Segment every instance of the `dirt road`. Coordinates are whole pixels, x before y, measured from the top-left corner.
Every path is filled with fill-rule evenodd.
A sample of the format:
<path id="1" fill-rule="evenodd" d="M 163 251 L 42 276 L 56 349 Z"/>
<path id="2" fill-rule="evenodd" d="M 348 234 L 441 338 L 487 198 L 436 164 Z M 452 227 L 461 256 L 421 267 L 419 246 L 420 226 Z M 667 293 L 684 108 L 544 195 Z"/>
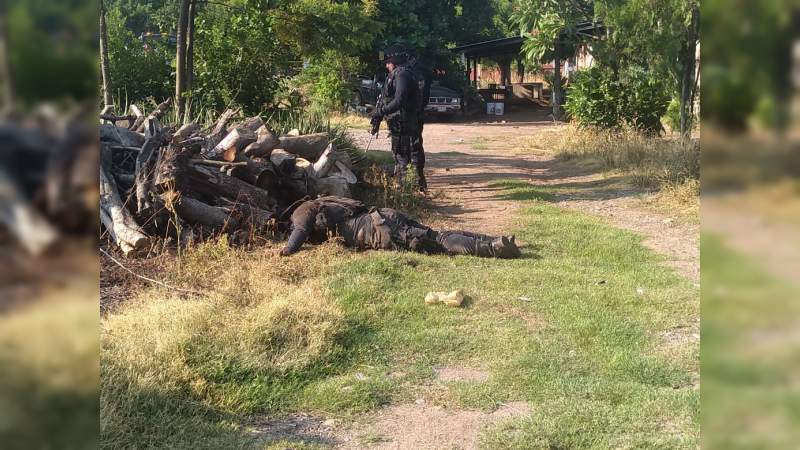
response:
<path id="1" fill-rule="evenodd" d="M 639 233 L 645 238 L 645 245 L 666 256 L 668 264 L 678 272 L 695 281 L 699 280 L 698 225 L 683 223 L 675 218 L 646 209 L 642 201 L 643 192 L 615 183 L 614 179 L 593 171 L 582 170 L 574 165 L 559 163 L 548 149 L 548 142 L 558 138 L 564 126 L 550 121 L 544 112 L 512 115 L 498 121 L 443 123 L 428 123 L 423 134 L 427 157 L 427 173 L 431 197 L 438 213 L 431 226 L 480 230 L 487 233 L 508 233 L 514 211 L 521 206 L 520 202 L 498 198 L 503 188 L 492 186 L 493 181 L 514 180 L 558 188 L 560 193 L 552 199 L 556 204 L 600 216 L 615 226 Z M 390 143 L 382 132 L 382 138 L 372 142 L 372 149 L 390 150 Z M 352 130 L 356 138 L 364 146 L 369 137 L 365 130 Z"/>

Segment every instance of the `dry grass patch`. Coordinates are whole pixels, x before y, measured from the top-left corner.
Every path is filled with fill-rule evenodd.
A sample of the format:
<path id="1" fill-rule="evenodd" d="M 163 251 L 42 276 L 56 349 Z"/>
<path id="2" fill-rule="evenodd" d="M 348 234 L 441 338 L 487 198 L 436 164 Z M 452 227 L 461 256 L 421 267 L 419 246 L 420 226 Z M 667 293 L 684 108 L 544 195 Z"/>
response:
<path id="1" fill-rule="evenodd" d="M 237 446 L 246 440 L 232 425 L 236 416 L 264 412 L 278 412 L 295 400 L 302 387 L 314 373 L 324 372 L 326 362 L 340 350 L 338 338 L 345 328 L 343 312 L 331 299 L 319 276 L 326 273 L 325 258 L 318 253 L 335 251 L 332 246 L 322 246 L 306 253 L 306 257 L 278 260 L 263 253 L 247 255 L 240 250 L 229 248 L 224 240 L 204 244 L 186 251 L 178 264 L 168 271 L 170 280 L 205 287 L 206 295 L 188 298 L 162 288 L 144 289 L 117 312 L 109 315 L 101 322 L 102 360 L 102 393 L 101 397 L 103 444 L 109 447 L 136 442 L 145 447 L 157 442 L 161 445 L 173 441 L 177 445 L 213 437 L 221 447 Z M 275 274 L 287 269 L 299 273 L 303 264 L 308 275 L 290 283 Z M 184 429 L 191 437 L 170 434 L 173 429 Z"/>

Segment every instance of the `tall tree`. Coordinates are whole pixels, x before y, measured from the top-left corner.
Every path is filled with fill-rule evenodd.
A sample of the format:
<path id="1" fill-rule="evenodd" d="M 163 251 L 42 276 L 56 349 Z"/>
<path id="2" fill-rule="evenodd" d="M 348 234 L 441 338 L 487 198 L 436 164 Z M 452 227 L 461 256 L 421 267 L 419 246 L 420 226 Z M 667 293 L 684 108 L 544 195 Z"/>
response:
<path id="1" fill-rule="evenodd" d="M 553 116 L 557 119 L 562 117 L 562 105 L 564 98 L 561 82 L 561 60 L 574 50 L 577 45 L 589 38 L 577 32 L 577 25 L 594 19 L 594 7 L 593 2 L 586 0 L 520 0 L 511 14 L 512 21 L 517 26 L 521 36 L 526 37 L 523 46 L 523 53 L 527 61 L 535 67 L 545 61 L 550 60 L 554 61 L 554 73 L 552 87 L 552 100 Z"/>
<path id="2" fill-rule="evenodd" d="M 190 91 L 193 87 L 194 77 L 194 52 L 195 30 L 195 23 L 197 4 L 197 0 L 190 0 L 188 16 L 187 34 L 186 55 L 186 89 Z"/>
<path id="3" fill-rule="evenodd" d="M 175 99 L 177 121 L 184 120 L 186 100 L 185 98 L 186 82 L 187 33 L 189 18 L 190 0 L 181 0 L 179 12 L 179 16 L 177 29 L 176 62 Z"/>
<path id="4" fill-rule="evenodd" d="M 99 45 L 100 49 L 100 59 L 102 82 L 102 87 L 104 103 L 105 108 L 107 109 L 113 106 L 113 101 L 111 87 L 111 81 L 109 71 L 108 38 L 108 32 L 106 22 L 106 10 L 104 0 L 100 0 L 100 21 L 99 25 L 100 39 Z"/>
<path id="5" fill-rule="evenodd" d="M 685 138 L 690 136 L 694 114 L 694 102 L 697 86 L 696 53 L 699 42 L 700 10 L 699 2 L 692 6 L 689 21 L 684 40 L 681 46 L 681 68 L 682 74 L 681 78 L 680 113 L 680 132 Z"/>

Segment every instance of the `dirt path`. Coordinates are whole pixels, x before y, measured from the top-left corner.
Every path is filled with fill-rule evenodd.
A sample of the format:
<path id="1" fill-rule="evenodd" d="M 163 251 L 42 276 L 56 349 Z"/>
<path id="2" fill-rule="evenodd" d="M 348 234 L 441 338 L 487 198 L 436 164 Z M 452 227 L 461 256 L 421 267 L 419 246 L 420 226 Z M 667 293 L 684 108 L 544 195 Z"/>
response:
<path id="1" fill-rule="evenodd" d="M 427 157 L 427 172 L 431 196 L 439 214 L 432 221 L 431 226 L 477 230 L 492 234 L 508 233 L 513 215 L 520 203 L 516 201 L 497 199 L 498 194 L 503 188 L 491 186 L 492 182 L 504 180 L 520 180 L 536 185 L 548 185 L 565 191 L 554 199 L 557 204 L 603 217 L 614 226 L 644 235 L 646 245 L 666 257 L 668 265 L 695 282 L 699 280 L 699 226 L 682 223 L 673 218 L 644 208 L 638 191 L 615 184 L 614 180 L 597 173 L 589 173 L 561 163 L 540 147 L 563 131 L 563 125 L 554 124 L 541 114 L 515 121 L 510 117 L 508 123 L 432 123 L 425 126 L 424 139 Z M 389 150 L 390 145 L 386 137 L 372 142 L 372 149 Z M 356 139 L 365 145 L 369 137 L 365 130 L 355 130 Z"/>
<path id="2" fill-rule="evenodd" d="M 599 174 L 579 170 L 574 166 L 561 164 L 547 151 L 537 148 L 563 131 L 562 125 L 553 124 L 542 116 L 512 123 L 437 123 L 426 125 L 424 136 L 428 159 L 427 170 L 431 199 L 435 206 L 435 216 L 426 220 L 433 226 L 440 228 L 459 228 L 493 234 L 507 233 L 513 227 L 512 218 L 522 202 L 497 198 L 504 188 L 491 185 L 496 181 L 511 180 L 556 188 L 557 195 L 552 199 L 556 204 L 603 217 L 612 225 L 639 233 L 645 237 L 645 244 L 668 258 L 668 264 L 695 282 L 699 276 L 698 227 L 681 224 L 669 217 L 645 209 L 638 192 Z M 478 411 L 445 409 L 418 399 L 415 403 L 391 405 L 361 417 L 351 425 L 303 414 L 251 426 L 255 435 L 271 441 L 278 439 L 298 439 L 344 449 L 366 448 L 389 449 L 475 449 L 479 433 L 486 426 L 530 414 L 530 406 L 524 403 L 501 405 L 496 411 Z M 453 381 L 485 382 L 490 375 L 482 370 L 459 368 L 439 368 L 435 385 L 442 386 Z M 353 135 L 363 148 L 370 137 L 365 130 L 353 130 Z M 372 150 L 390 150 L 386 137 L 372 142 Z"/>

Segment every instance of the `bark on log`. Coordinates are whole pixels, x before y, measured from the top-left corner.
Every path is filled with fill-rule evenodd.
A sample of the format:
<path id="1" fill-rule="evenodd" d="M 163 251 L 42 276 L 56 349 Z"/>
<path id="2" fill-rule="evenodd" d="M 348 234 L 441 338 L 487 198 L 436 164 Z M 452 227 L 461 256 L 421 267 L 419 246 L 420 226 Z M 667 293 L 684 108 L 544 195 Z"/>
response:
<path id="1" fill-rule="evenodd" d="M 304 158 L 310 161 L 317 161 L 322 153 L 330 142 L 327 133 L 312 134 L 297 136 L 286 136 L 278 138 L 280 142 L 279 147 L 285 151 Z"/>
<path id="2" fill-rule="evenodd" d="M 30 203 L 23 195 L 7 173 L 0 167 L 0 221 L 28 252 L 33 255 L 41 254 L 58 239 L 58 232 Z"/>
<path id="3" fill-rule="evenodd" d="M 271 152 L 280 144 L 279 140 L 265 124 L 256 130 L 257 141 L 247 146 L 242 152 L 243 156 L 254 157 L 269 157 Z"/>
<path id="4" fill-rule="evenodd" d="M 358 180 L 356 176 L 345 164 L 340 161 L 336 161 L 335 166 L 340 170 L 336 175 L 346 180 L 348 184 L 356 184 Z"/>
<path id="5" fill-rule="evenodd" d="M 280 175 L 286 176 L 292 174 L 296 166 L 296 156 L 281 149 L 274 149 L 270 156 L 270 160 L 277 170 Z"/>
<path id="6" fill-rule="evenodd" d="M 232 127 L 227 131 L 232 131 L 233 128 L 246 128 L 251 131 L 256 132 L 263 126 L 265 125 L 262 118 L 259 116 L 255 116 L 246 119 L 234 127 Z"/>
<path id="7" fill-rule="evenodd" d="M 110 124 L 101 124 L 99 130 L 100 140 L 104 142 L 116 143 L 126 147 L 143 147 L 145 140 L 145 136 L 137 132 L 134 132 L 127 129 Z"/>
<path id="8" fill-rule="evenodd" d="M 237 202 L 227 201 L 228 205 L 227 209 L 238 217 L 240 225 L 249 224 L 256 230 L 263 230 L 267 228 L 270 222 L 275 216 L 274 212 L 262 209 L 245 203 Z"/>
<path id="9" fill-rule="evenodd" d="M 228 109 L 221 114 L 212 130 L 208 133 L 207 138 L 206 149 L 213 149 L 225 136 L 228 124 L 239 111 L 238 109 Z"/>
<path id="10" fill-rule="evenodd" d="M 169 108 L 172 102 L 172 99 L 168 99 L 158 105 L 155 110 L 151 112 L 148 116 L 138 118 L 134 125 L 134 126 L 130 128 L 138 132 L 144 133 L 146 124 L 148 120 L 157 120 L 161 118 L 166 112 Z"/>
<path id="11" fill-rule="evenodd" d="M 269 192 L 247 183 L 237 178 L 229 176 L 212 167 L 194 164 L 188 164 L 182 172 L 178 174 L 178 189 L 182 192 L 195 192 L 207 198 L 216 199 L 222 196 L 253 205 L 263 209 L 273 209 L 276 201 L 270 197 Z"/>
<path id="12" fill-rule="evenodd" d="M 223 208 L 210 205 L 193 198 L 182 196 L 177 202 L 173 202 L 172 205 L 180 218 L 191 224 L 197 224 L 216 229 L 223 230 L 239 229 L 239 222 L 227 211 Z"/>
<path id="13" fill-rule="evenodd" d="M 107 163 L 100 165 L 100 194 L 101 220 L 112 238 L 120 247 L 126 255 L 134 251 L 144 250 L 150 246 L 150 238 L 142 233 L 138 225 L 122 203 L 113 178 L 107 170 Z"/>
<path id="14" fill-rule="evenodd" d="M 150 207 L 149 194 L 152 188 L 154 177 L 155 158 L 159 149 L 165 141 L 167 129 L 156 130 L 152 137 L 148 138 L 137 156 L 135 170 L 136 199 L 137 203 L 137 212 L 141 213 L 145 209 Z M 152 121 L 148 121 L 151 125 L 150 129 L 155 126 Z"/>
<path id="15" fill-rule="evenodd" d="M 173 142 L 180 142 L 185 140 L 189 138 L 193 135 L 200 130 L 200 125 L 194 122 L 191 122 L 180 127 L 173 135 Z"/>
<path id="16" fill-rule="evenodd" d="M 322 196 L 329 195 L 345 197 L 351 197 L 351 193 L 347 182 L 344 178 L 338 177 L 327 177 L 323 178 L 311 178 L 308 182 L 308 186 L 309 194 L 313 196 Z"/>
<path id="17" fill-rule="evenodd" d="M 247 159 L 244 166 L 236 166 L 233 172 L 234 176 L 248 183 L 265 190 L 271 192 L 278 186 L 278 176 L 274 167 L 270 161 L 262 158 L 254 158 L 252 159 Z"/>
<path id="18" fill-rule="evenodd" d="M 334 144 L 330 143 L 323 152 L 315 163 L 311 166 L 310 175 L 317 178 L 325 177 L 335 162 L 335 156 L 334 154 L 336 150 Z"/>
<path id="19" fill-rule="evenodd" d="M 222 160 L 231 162 L 235 160 L 240 151 L 250 144 L 256 141 L 256 136 L 254 132 L 247 128 L 241 127 L 236 127 L 221 141 L 213 148 L 204 155 L 205 158 L 211 159 Z"/>

